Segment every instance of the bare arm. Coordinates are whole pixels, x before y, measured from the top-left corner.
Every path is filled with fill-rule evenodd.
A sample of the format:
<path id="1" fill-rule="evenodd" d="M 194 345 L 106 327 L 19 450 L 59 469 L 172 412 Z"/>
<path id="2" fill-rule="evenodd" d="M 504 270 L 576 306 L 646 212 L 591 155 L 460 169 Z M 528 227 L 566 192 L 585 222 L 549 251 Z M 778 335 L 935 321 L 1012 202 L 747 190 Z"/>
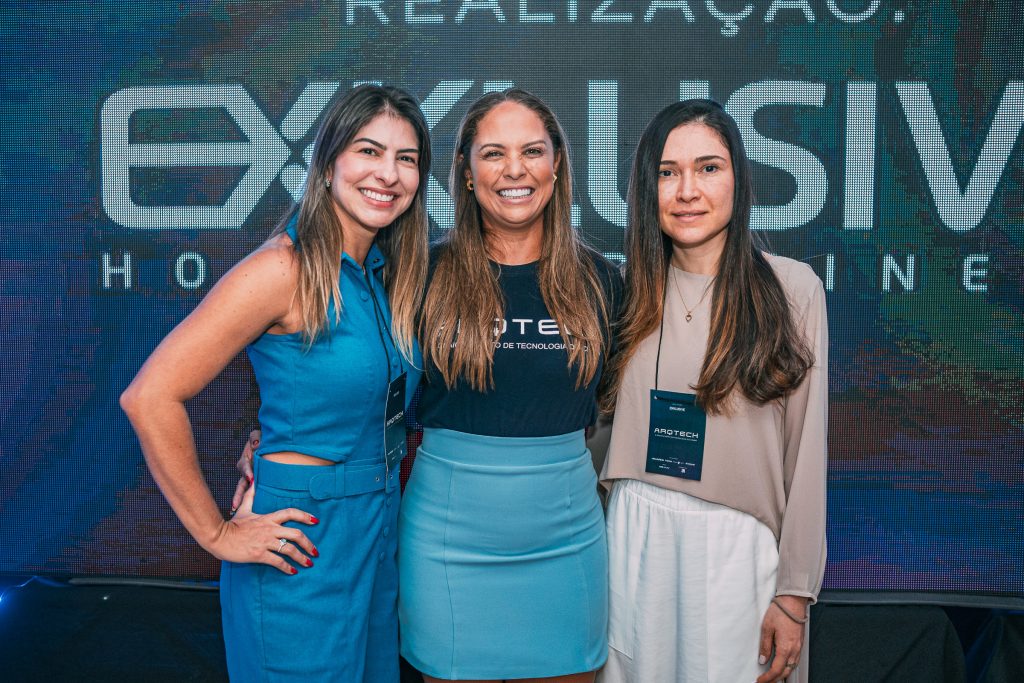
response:
<path id="1" fill-rule="evenodd" d="M 282 538 L 302 546 L 307 553 L 316 555 L 313 546 L 300 531 L 282 526 L 285 521 L 316 523 L 308 514 L 290 509 L 264 515 L 247 515 L 225 522 L 200 470 L 193 434 L 184 405 L 218 375 L 243 347 L 267 330 L 288 331 L 297 267 L 286 243 L 278 241 L 253 253 L 225 275 L 192 313 L 161 342 L 121 397 L 121 403 L 138 436 L 146 462 L 158 486 L 187 530 L 202 547 L 218 558 L 239 562 L 265 562 L 291 574 L 295 571 L 276 552 Z M 293 545 L 287 545 L 284 552 L 306 567 L 310 562 Z"/>

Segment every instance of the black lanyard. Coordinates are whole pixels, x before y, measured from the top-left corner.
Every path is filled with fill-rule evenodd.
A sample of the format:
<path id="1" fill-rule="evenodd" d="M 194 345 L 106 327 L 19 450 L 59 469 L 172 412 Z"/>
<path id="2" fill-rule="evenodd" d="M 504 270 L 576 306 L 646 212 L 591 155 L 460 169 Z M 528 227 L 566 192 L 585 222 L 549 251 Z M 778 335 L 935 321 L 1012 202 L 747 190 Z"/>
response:
<path id="1" fill-rule="evenodd" d="M 668 279 L 672 272 L 666 269 L 655 371 L 655 387 L 650 393 L 649 431 L 645 472 L 691 480 L 700 481 L 702 473 L 707 416 L 696 402 L 696 396 L 692 394 L 658 390 L 661 351 L 667 306 Z"/>
<path id="2" fill-rule="evenodd" d="M 369 272 L 364 265 L 363 270 L 365 280 L 368 287 L 374 310 L 375 319 L 378 333 L 384 353 L 387 372 L 387 382 L 390 387 L 392 380 L 390 351 L 384 337 L 385 332 L 391 343 L 391 348 L 397 352 L 397 346 L 391 333 L 384 314 L 378 301 L 376 295 Z"/>
<path id="3" fill-rule="evenodd" d="M 659 326 L 659 334 L 656 360 L 654 389 L 658 391 L 658 384 L 660 361 L 660 356 L 662 345 L 664 326 L 664 320 L 666 315 L 668 280 L 671 274 L 671 267 L 666 264 L 664 283 L 663 292 L 662 311 Z"/>
<path id="4" fill-rule="evenodd" d="M 654 389 L 657 390 L 658 386 L 660 359 L 664 328 L 664 321 L 667 314 L 667 295 L 669 278 L 672 277 L 672 269 L 671 265 L 667 265 L 665 274 L 663 291 L 662 312 L 659 325 L 659 333 L 658 346 L 656 358 L 655 377 Z M 707 288 L 705 288 L 705 295 L 706 297 Z M 695 306 L 692 310 L 697 310 Z M 702 296 L 701 302 L 704 300 Z"/>

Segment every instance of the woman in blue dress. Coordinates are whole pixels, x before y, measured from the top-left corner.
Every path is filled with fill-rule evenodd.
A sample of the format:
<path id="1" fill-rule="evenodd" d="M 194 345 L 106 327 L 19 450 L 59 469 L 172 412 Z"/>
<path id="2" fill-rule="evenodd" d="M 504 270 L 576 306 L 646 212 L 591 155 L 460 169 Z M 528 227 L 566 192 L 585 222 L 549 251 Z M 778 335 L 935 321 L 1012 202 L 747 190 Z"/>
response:
<path id="1" fill-rule="evenodd" d="M 397 461 L 403 453 L 384 426 L 397 424 L 421 373 L 414 328 L 427 270 L 427 224 L 424 195 L 430 164 L 428 128 L 416 100 L 400 89 L 367 85 L 356 88 L 330 106 L 319 129 L 302 198 L 266 243 L 224 275 L 197 308 L 161 342 L 120 399 L 137 433 L 151 473 L 182 523 L 202 547 L 222 561 L 221 600 L 229 673 L 234 681 L 398 681 L 397 577 L 396 554 L 398 495 Z M 203 477 L 184 403 L 208 384 L 246 347 L 260 388 L 262 439 L 254 461 L 255 481 L 234 517 L 225 521 Z"/>

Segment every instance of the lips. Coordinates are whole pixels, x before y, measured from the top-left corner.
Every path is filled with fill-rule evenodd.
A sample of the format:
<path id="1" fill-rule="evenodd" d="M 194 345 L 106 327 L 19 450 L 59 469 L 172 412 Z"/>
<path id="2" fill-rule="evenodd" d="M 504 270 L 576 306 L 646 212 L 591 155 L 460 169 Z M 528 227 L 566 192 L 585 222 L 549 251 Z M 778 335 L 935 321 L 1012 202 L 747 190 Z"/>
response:
<path id="1" fill-rule="evenodd" d="M 523 187 L 519 188 L 511 188 L 498 190 L 497 193 L 502 197 L 508 199 L 517 199 L 527 197 L 533 194 L 533 188 Z"/>
<path id="2" fill-rule="evenodd" d="M 364 188 L 360 188 L 360 192 L 365 196 L 373 200 L 381 202 L 392 202 L 396 199 L 398 195 L 394 193 L 368 189 Z"/>

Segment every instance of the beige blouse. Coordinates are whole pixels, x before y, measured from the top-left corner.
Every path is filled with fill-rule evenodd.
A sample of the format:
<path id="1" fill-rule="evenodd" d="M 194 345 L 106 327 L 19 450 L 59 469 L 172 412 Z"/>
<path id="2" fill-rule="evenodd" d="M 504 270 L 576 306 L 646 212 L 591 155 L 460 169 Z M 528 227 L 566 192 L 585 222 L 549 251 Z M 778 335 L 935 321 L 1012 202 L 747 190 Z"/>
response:
<path id="1" fill-rule="evenodd" d="M 645 472 L 650 412 L 650 390 L 654 388 L 655 363 L 658 345 L 658 329 L 641 343 L 626 369 L 617 402 L 608 452 L 600 478 L 607 487 L 615 479 L 637 479 L 748 513 L 769 527 L 778 541 L 780 556 L 776 594 L 817 598 L 824 571 L 826 550 L 825 529 L 827 402 L 827 323 L 824 291 L 821 281 L 805 263 L 765 254 L 788 297 L 797 328 L 803 331 L 816 360 L 799 387 L 781 400 L 758 406 L 737 394 L 731 415 L 708 415 L 702 477 L 696 481 Z M 670 267 L 658 389 L 693 394 L 691 386 L 698 380 L 706 349 L 710 322 L 711 278 Z M 683 301 L 692 312 L 692 321 L 686 322 Z"/>

